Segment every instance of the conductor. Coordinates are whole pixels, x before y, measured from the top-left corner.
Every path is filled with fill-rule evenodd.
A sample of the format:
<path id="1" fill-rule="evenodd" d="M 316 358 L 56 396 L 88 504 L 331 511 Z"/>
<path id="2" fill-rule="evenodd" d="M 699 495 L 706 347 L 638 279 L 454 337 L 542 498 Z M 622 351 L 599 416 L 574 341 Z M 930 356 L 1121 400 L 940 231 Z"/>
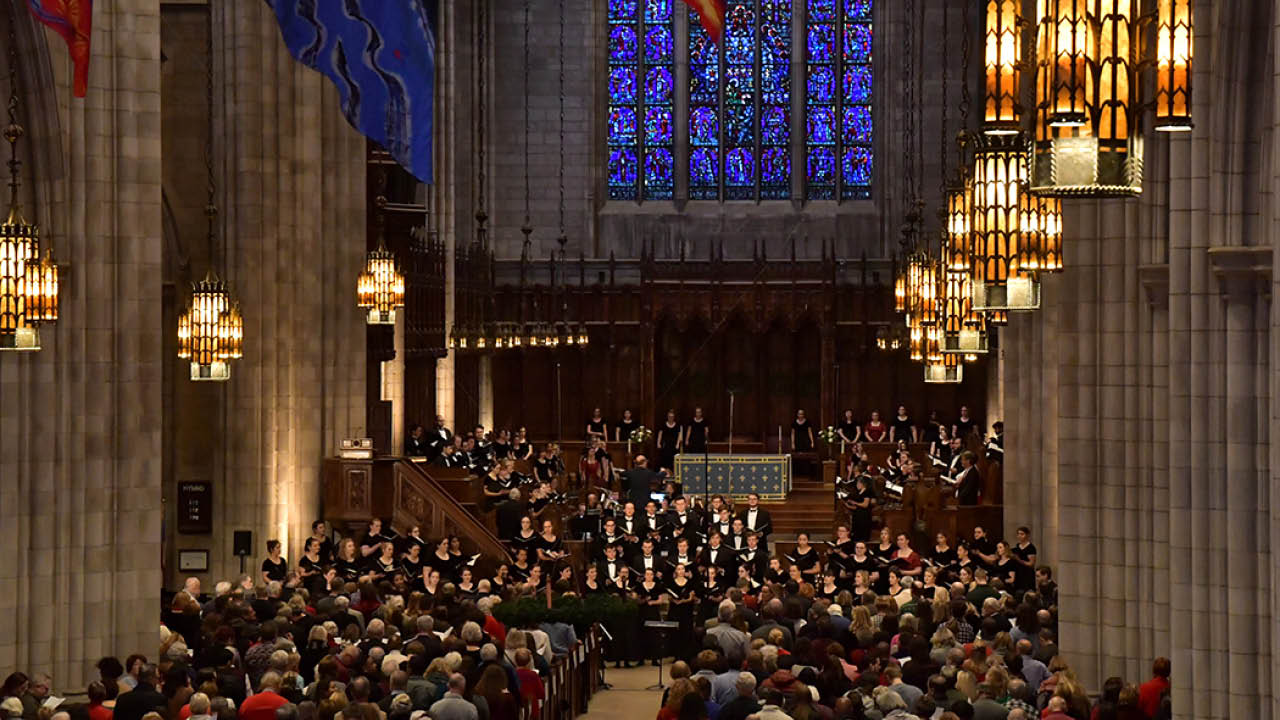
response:
<path id="1" fill-rule="evenodd" d="M 641 454 L 636 456 L 633 467 L 625 472 L 622 479 L 623 486 L 626 490 L 627 495 L 636 507 L 643 507 L 649 502 L 652 489 L 658 482 L 660 478 L 658 474 L 648 468 L 647 458 Z"/>

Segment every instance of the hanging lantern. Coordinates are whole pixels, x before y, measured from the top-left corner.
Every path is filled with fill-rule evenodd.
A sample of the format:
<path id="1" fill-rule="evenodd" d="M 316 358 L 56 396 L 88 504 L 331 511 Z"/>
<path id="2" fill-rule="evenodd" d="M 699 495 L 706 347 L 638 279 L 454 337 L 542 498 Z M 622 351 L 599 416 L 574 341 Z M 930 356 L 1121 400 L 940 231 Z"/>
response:
<path id="1" fill-rule="evenodd" d="M 896 313 L 902 313 L 906 312 L 906 286 L 907 282 L 906 275 L 906 267 L 904 266 L 897 271 L 895 276 L 894 287 L 894 308 Z"/>
<path id="2" fill-rule="evenodd" d="M 973 283 L 972 296 L 974 310 L 1032 310 L 1039 307 L 1039 283 L 1033 271 L 1021 268 L 1022 225 L 1037 202 L 1026 190 L 1026 155 L 1016 136 L 983 136 L 975 151 L 971 246 Z"/>
<path id="3" fill-rule="evenodd" d="M 1031 177 L 1031 192 L 1046 195 L 1092 197 L 1129 197 L 1141 194 L 1143 142 L 1136 120 L 1141 116 L 1135 48 L 1140 46 L 1133 0 L 1041 0 L 1037 41 L 1038 62 L 1034 150 Z"/>
<path id="4" fill-rule="evenodd" d="M 950 187 L 947 192 L 947 200 L 946 231 L 944 236 L 945 244 L 942 253 L 945 271 L 967 273 L 971 270 L 970 256 L 972 249 L 972 216 L 973 187 L 971 182 L 966 181 Z"/>
<path id="5" fill-rule="evenodd" d="M 39 324 L 56 321 L 58 317 L 58 271 L 50 250 L 41 256 L 38 226 L 27 222 L 23 216 L 19 197 L 21 161 L 17 157 L 16 143 L 25 132 L 16 121 L 17 102 L 15 94 L 11 99 L 9 109 L 10 121 L 4 130 L 4 138 L 10 143 L 11 157 L 9 161 L 11 198 L 7 218 L 0 226 L 0 351 L 35 351 L 40 349 Z"/>
<path id="6" fill-rule="evenodd" d="M 190 376 L 193 381 L 226 381 L 231 375 L 230 361 L 242 357 L 243 343 L 243 320 L 238 307 L 232 300 L 224 283 L 210 270 L 204 280 L 194 284 L 191 302 L 178 318 L 178 357 L 190 360 Z"/>
<path id="7" fill-rule="evenodd" d="M 587 327 L 585 323 L 580 323 L 578 330 L 578 345 L 581 347 L 588 346 L 590 339 Z"/>
<path id="8" fill-rule="evenodd" d="M 1171 132 L 1188 131 L 1192 129 L 1191 101 L 1191 84 L 1193 49 L 1193 22 L 1191 0 L 1158 0 L 1156 39 L 1156 66 L 1155 127 L 1156 131 Z"/>
<path id="9" fill-rule="evenodd" d="M 907 314 L 918 321 L 923 326 L 935 326 L 938 322 L 938 289 L 939 267 L 938 261 L 927 253 L 915 252 L 908 257 L 906 267 L 905 305 Z"/>
<path id="10" fill-rule="evenodd" d="M 1023 229 L 1020 247 L 1019 267 L 1027 272 L 1059 272 L 1063 269 L 1062 246 L 1062 211 L 1060 198 L 1052 197 L 1033 197 L 1026 206 L 1021 224 Z"/>
<path id="11" fill-rule="evenodd" d="M 379 247 L 367 254 L 365 267 L 358 279 L 358 307 L 369 309 L 366 321 L 368 325 L 395 324 L 396 308 L 404 307 L 405 287 L 405 280 L 397 265 L 394 257 L 380 241 Z"/>
<path id="12" fill-rule="evenodd" d="M 993 326 L 1008 326 L 1009 316 L 1008 311 L 1002 310 L 998 310 L 985 313 L 989 324 Z"/>
<path id="13" fill-rule="evenodd" d="M 983 132 L 989 134 L 1018 134 L 1021 128 L 1021 112 L 1019 104 L 1021 73 L 1021 30 L 1019 26 L 1018 0 L 987 0 L 986 7 L 985 64 L 985 112 Z"/>
<path id="14" fill-rule="evenodd" d="M 958 272 L 947 272 L 943 302 L 943 337 L 942 352 L 968 354 L 988 352 L 989 340 L 985 314 L 974 310 L 972 302 L 972 278 L 968 273 Z"/>
<path id="15" fill-rule="evenodd" d="M 927 352 L 927 361 L 924 368 L 924 382 L 930 384 L 939 384 L 944 383 L 953 384 L 962 382 L 963 372 L 960 355 L 942 352 L 940 344 L 936 342 L 930 342 Z"/>

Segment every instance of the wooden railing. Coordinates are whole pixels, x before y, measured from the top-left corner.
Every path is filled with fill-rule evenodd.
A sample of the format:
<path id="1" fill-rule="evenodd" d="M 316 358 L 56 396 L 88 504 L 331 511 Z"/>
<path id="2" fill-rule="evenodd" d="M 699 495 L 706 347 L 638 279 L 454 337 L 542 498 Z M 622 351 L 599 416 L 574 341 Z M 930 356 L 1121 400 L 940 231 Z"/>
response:
<path id="1" fill-rule="evenodd" d="M 404 459 L 387 457 L 362 460 L 333 458 L 324 461 L 324 518 L 350 531 L 361 529 L 374 517 L 389 518 L 398 531 L 406 531 L 413 525 L 419 525 L 423 537 L 432 538 L 454 535 L 462 538 L 468 552 L 481 552 L 488 559 L 510 559 L 507 549 L 485 523 L 430 475 L 427 468 Z"/>
<path id="2" fill-rule="evenodd" d="M 556 658 L 544 680 L 546 698 L 541 707 L 541 715 L 530 720 L 564 720 L 585 713 L 591 697 L 599 690 L 601 669 L 603 665 L 599 628 L 593 626 L 575 649 L 569 655 Z"/>

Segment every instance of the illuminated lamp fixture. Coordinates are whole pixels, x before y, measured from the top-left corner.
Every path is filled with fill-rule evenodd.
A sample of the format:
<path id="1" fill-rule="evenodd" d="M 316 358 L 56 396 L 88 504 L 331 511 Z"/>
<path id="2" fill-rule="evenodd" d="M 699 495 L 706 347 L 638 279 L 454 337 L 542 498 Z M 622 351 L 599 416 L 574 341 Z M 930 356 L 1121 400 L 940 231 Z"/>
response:
<path id="1" fill-rule="evenodd" d="M 578 346 L 583 347 L 588 346 L 590 339 L 587 327 L 584 323 L 580 323 L 578 327 Z"/>
<path id="2" fill-rule="evenodd" d="M 11 52 L 9 123 L 4 129 L 4 138 L 10 145 L 10 205 L 7 217 L 0 225 L 0 351 L 36 351 L 40 349 L 39 325 L 58 320 L 58 271 L 50 250 L 41 253 L 38 226 L 27 222 L 23 216 L 19 194 L 21 162 L 18 158 L 16 146 L 25 131 L 17 121 L 16 60 Z"/>
<path id="3" fill-rule="evenodd" d="M 986 313 L 988 323 L 993 326 L 1007 326 L 1009 321 L 1009 316 L 1007 311 L 1001 310 L 991 311 Z"/>
<path id="4" fill-rule="evenodd" d="M 985 314 L 974 310 L 972 302 L 972 277 L 966 272 L 946 272 L 945 288 L 942 303 L 942 319 L 943 337 L 942 352 L 947 353 L 975 354 L 988 352 L 989 338 Z"/>
<path id="5" fill-rule="evenodd" d="M 380 240 L 378 248 L 367 254 L 365 267 L 358 279 L 358 306 L 369 310 L 366 321 L 368 325 L 395 324 L 396 308 L 404 307 L 405 287 L 405 280 L 397 265 L 394 257 Z"/>
<path id="6" fill-rule="evenodd" d="M 982 129 L 984 133 L 996 135 L 1017 135 L 1021 128 L 1021 108 L 1019 102 L 1021 79 L 1021 32 L 1018 8 L 1021 0 L 986 0 L 986 31 L 984 43 L 985 69 L 985 113 Z"/>
<path id="7" fill-rule="evenodd" d="M 896 273 L 894 283 L 894 309 L 896 313 L 902 313 L 906 312 L 906 267 L 902 266 Z"/>
<path id="8" fill-rule="evenodd" d="M 960 355 L 949 353 L 943 353 L 939 345 L 931 343 L 927 351 L 927 361 L 924 368 L 924 382 L 928 384 L 956 384 L 963 381 L 963 368 Z"/>
<path id="9" fill-rule="evenodd" d="M 1193 48 L 1193 4 L 1191 0 L 1154 0 L 1155 8 L 1149 15 L 1139 14 L 1140 0 L 1038 0 L 1034 140 L 1030 179 L 1031 191 L 1038 195 L 1065 197 L 1132 197 L 1142 193 L 1143 169 L 1143 138 L 1141 120 L 1148 109 L 1154 110 L 1154 129 L 1162 132 L 1185 131 L 1192 127 L 1191 90 Z M 1154 21 L 1155 33 L 1147 32 Z"/>
<path id="10" fill-rule="evenodd" d="M 1021 222 L 1022 238 L 1019 249 L 1020 254 L 1019 265 L 1024 272 L 1049 273 L 1060 272 L 1063 268 L 1062 223 L 1062 210 L 1060 197 L 1033 197 L 1024 208 L 1024 214 Z"/>
<path id="11" fill-rule="evenodd" d="M 971 260 L 973 280 L 973 310 L 1034 310 L 1040 306 L 1040 286 L 1035 272 L 1021 268 L 1022 226 L 1036 200 L 1026 190 L 1026 154 L 1018 136 L 982 136 L 978 141 L 974 156 Z"/>
<path id="12" fill-rule="evenodd" d="M 242 358 L 243 351 L 243 319 L 237 303 L 233 299 L 224 283 L 211 268 L 204 279 L 194 284 L 190 303 L 181 313 L 178 320 L 178 357 L 190 360 L 190 378 L 194 381 L 227 381 L 231 375 L 231 360 Z"/>
<path id="13" fill-rule="evenodd" d="M 972 182 L 965 181 L 948 188 L 947 199 L 946 230 L 944 234 L 944 245 L 942 254 L 944 270 L 950 272 L 969 273 L 971 269 L 970 257 L 972 241 L 972 213 L 973 191 Z"/>
<path id="14" fill-rule="evenodd" d="M 1191 0 L 1158 0 L 1156 27 L 1156 63 L 1155 130 L 1165 132 L 1184 132 L 1192 129 L 1191 103 L 1191 81 L 1193 50 L 1193 17 Z"/>
<path id="15" fill-rule="evenodd" d="M 938 322 L 938 289 L 939 265 L 936 259 L 926 253 L 917 251 L 908 256 L 906 266 L 906 314 L 916 320 L 923 326 L 935 326 Z"/>

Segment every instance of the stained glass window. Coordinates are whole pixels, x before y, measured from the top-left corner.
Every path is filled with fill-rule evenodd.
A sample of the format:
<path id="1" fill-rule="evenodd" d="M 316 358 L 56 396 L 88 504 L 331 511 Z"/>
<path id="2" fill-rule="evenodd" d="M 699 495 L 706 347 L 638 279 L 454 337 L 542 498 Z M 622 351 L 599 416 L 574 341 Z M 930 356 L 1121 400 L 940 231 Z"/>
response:
<path id="1" fill-rule="evenodd" d="M 670 199 L 674 193 L 675 154 L 674 119 L 674 62 L 675 54 L 672 0 L 608 0 L 609 39 L 608 54 L 608 189 L 611 200 Z"/>
<path id="2" fill-rule="evenodd" d="M 608 65 L 608 186 L 610 199 L 649 200 L 674 198 L 676 173 L 687 174 L 690 200 L 759 200 L 792 198 L 792 154 L 804 160 L 804 197 L 811 199 L 857 199 L 870 197 L 872 162 L 872 0 L 728 0 L 723 42 L 713 44 L 694 9 L 680 19 L 687 43 L 688 87 L 674 87 L 675 0 L 608 0 L 609 36 Z M 792 30 L 804 36 L 803 85 L 792 93 Z M 676 93 L 687 93 L 687 145 L 675 135 Z M 798 115 L 803 132 L 792 133 L 792 115 Z M 688 163 L 676 168 L 677 144 Z"/>
<path id="3" fill-rule="evenodd" d="M 806 31 L 806 196 L 810 199 L 858 199 L 870 197 L 872 173 L 872 0 L 807 0 L 808 24 Z"/>

